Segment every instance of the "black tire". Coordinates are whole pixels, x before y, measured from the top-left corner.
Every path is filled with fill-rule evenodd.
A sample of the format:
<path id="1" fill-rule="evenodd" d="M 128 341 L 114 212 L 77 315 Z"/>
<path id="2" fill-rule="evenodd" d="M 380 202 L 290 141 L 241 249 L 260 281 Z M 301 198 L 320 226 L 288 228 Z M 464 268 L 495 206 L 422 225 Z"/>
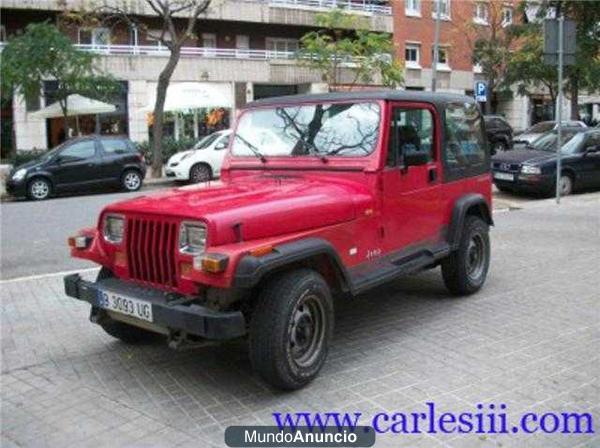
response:
<path id="1" fill-rule="evenodd" d="M 205 182 L 209 181 L 212 177 L 212 170 L 210 166 L 204 163 L 199 163 L 192 166 L 190 170 L 189 179 L 190 183 L 198 183 Z"/>
<path id="2" fill-rule="evenodd" d="M 52 186 L 51 182 L 47 179 L 43 177 L 36 177 L 29 181 L 27 188 L 27 197 L 32 200 L 43 200 L 47 199 L 51 196 L 52 192 Z"/>
<path id="3" fill-rule="evenodd" d="M 101 328 L 108 334 L 128 344 L 144 344 L 154 342 L 160 338 L 159 334 L 133 326 L 111 319 L 105 319 L 100 322 Z M 97 277 L 97 281 L 108 278 L 113 277 L 113 273 L 104 266 L 100 271 Z"/>
<path id="4" fill-rule="evenodd" d="M 484 284 L 490 264 L 490 252 L 489 225 L 477 216 L 467 216 L 465 221 L 458 248 L 442 261 L 442 273 L 445 285 L 450 292 L 456 295 L 468 295 L 477 292 Z"/>
<path id="5" fill-rule="evenodd" d="M 121 186 L 123 190 L 130 192 L 138 191 L 142 187 L 143 179 L 141 173 L 137 170 L 133 169 L 129 169 L 124 172 L 121 177 Z"/>
<path id="6" fill-rule="evenodd" d="M 323 365 L 327 356 L 328 347 L 332 337 L 334 321 L 333 302 L 328 285 L 318 272 L 308 269 L 299 269 L 282 273 L 271 279 L 260 292 L 250 325 L 250 339 L 249 343 L 250 359 L 254 369 L 266 382 L 277 388 L 285 390 L 294 390 L 303 387 L 315 378 Z"/>

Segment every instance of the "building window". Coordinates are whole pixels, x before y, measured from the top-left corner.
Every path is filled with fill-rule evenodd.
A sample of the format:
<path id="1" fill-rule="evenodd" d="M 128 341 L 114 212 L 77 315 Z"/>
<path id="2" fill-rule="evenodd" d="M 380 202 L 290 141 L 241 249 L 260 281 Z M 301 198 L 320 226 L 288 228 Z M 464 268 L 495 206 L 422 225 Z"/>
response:
<path id="1" fill-rule="evenodd" d="M 504 7 L 502 11 L 502 26 L 507 26 L 512 24 L 513 22 L 513 9 L 510 7 Z"/>
<path id="2" fill-rule="evenodd" d="M 451 15 L 450 14 L 451 9 L 450 4 L 450 0 L 434 0 L 433 4 L 433 8 L 432 17 L 436 18 L 436 13 L 439 9 L 441 16 L 441 18 L 445 20 L 450 20 Z"/>
<path id="3" fill-rule="evenodd" d="M 274 57 L 283 57 L 287 56 L 291 53 L 296 53 L 299 48 L 299 42 L 297 39 L 277 38 L 266 38 L 266 47 L 268 51 L 272 52 Z"/>
<path id="4" fill-rule="evenodd" d="M 405 51 L 405 62 L 407 68 L 421 68 L 420 61 L 420 45 L 416 44 L 406 44 Z"/>
<path id="5" fill-rule="evenodd" d="M 440 68 L 445 69 L 449 69 L 449 64 L 448 49 L 443 47 L 439 47 L 438 54 L 438 69 Z M 434 61 L 435 57 L 435 50 L 436 49 L 432 48 L 432 61 Z"/>
<path id="6" fill-rule="evenodd" d="M 250 44 L 250 40 L 248 35 L 236 35 L 236 56 L 241 57 L 248 57 L 249 55 Z"/>
<path id="7" fill-rule="evenodd" d="M 421 17 L 421 0 L 405 0 L 405 16 Z"/>
<path id="8" fill-rule="evenodd" d="M 488 19 L 489 21 L 489 13 L 488 4 L 484 2 L 479 2 L 475 4 L 474 17 L 474 22 L 480 24 L 485 25 L 489 25 Z"/>
<path id="9" fill-rule="evenodd" d="M 205 48 L 217 48 L 217 38 L 215 33 L 202 33 L 202 46 Z"/>
<path id="10" fill-rule="evenodd" d="M 155 29 L 153 30 L 147 30 L 147 41 L 154 42 L 157 47 L 163 48 L 164 46 L 161 40 L 161 34 L 163 41 L 171 41 L 172 37 L 170 33 L 166 30 L 163 35 L 162 30 Z"/>
<path id="11" fill-rule="evenodd" d="M 80 28 L 78 31 L 78 43 L 85 45 L 91 45 L 92 47 L 105 46 L 110 45 L 110 30 L 107 28 Z"/>

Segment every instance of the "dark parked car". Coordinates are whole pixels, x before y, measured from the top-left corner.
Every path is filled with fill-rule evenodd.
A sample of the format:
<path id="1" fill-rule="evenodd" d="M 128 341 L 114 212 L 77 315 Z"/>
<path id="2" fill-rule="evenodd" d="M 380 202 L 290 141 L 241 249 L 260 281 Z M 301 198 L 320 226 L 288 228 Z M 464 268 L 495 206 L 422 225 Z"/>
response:
<path id="1" fill-rule="evenodd" d="M 17 167 L 11 171 L 6 184 L 7 192 L 15 196 L 24 196 L 34 200 L 43 200 L 55 193 L 66 191 L 77 191 L 85 188 L 101 186 L 119 186 L 127 191 L 136 191 L 141 187 L 146 171 L 144 159 L 132 142 L 125 137 L 95 135 L 71 139 L 36 159 Z"/>
<path id="2" fill-rule="evenodd" d="M 494 184 L 502 191 L 520 191 L 545 194 L 553 194 L 556 187 L 556 168 L 557 164 L 556 149 L 556 131 L 552 131 L 536 141 L 526 149 L 520 149 L 497 155 L 492 158 L 492 168 Z M 565 142 L 561 149 L 561 166 L 560 189 L 562 195 L 569 195 L 574 189 L 585 188 L 600 188 L 600 130 L 596 129 L 566 128 L 564 132 Z"/>
<path id="3" fill-rule="evenodd" d="M 543 135 L 551 131 L 556 130 L 557 125 L 557 121 L 543 121 L 532 126 L 516 136 L 514 140 L 515 146 L 522 144 L 528 144 L 532 143 Z M 588 127 L 584 122 L 580 121 L 569 120 L 562 122 L 563 127 L 569 127 L 586 129 Z"/>
<path id="4" fill-rule="evenodd" d="M 491 149 L 491 153 L 494 154 L 512 148 L 513 142 L 513 129 L 503 116 L 495 115 L 486 115 L 484 119 L 486 130 L 487 139 Z"/>

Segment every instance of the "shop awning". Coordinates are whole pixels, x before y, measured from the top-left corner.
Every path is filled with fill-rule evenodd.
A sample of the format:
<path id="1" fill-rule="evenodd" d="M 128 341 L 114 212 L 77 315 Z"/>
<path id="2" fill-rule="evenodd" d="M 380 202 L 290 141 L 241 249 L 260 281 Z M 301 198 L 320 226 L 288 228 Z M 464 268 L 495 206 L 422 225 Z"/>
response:
<path id="1" fill-rule="evenodd" d="M 192 109 L 221 107 L 228 108 L 233 108 L 233 97 L 230 83 L 190 82 L 179 82 L 168 85 L 164 111 L 179 111 Z M 147 112 L 152 112 L 154 108 L 156 96 L 155 86 L 152 90 L 150 101 L 144 109 Z"/>
<path id="2" fill-rule="evenodd" d="M 67 116 L 88 115 L 114 112 L 117 109 L 115 105 L 96 100 L 77 94 L 72 94 L 67 97 Z M 39 118 L 52 118 L 63 117 L 63 112 L 58 101 L 28 115 L 32 117 Z"/>

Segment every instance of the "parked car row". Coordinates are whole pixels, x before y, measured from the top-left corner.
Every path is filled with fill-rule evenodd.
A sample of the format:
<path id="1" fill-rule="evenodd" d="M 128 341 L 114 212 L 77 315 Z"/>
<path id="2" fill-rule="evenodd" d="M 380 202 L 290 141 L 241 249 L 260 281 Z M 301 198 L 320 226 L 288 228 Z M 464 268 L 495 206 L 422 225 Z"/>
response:
<path id="1" fill-rule="evenodd" d="M 557 167 L 557 130 L 551 130 L 532 142 L 527 144 L 524 148 L 498 154 L 492 157 L 492 172 L 494 184 L 502 191 L 519 192 L 526 192 L 547 195 L 553 194 L 556 189 Z M 563 128 L 563 143 L 561 147 L 561 173 L 559 181 L 559 188 L 562 195 L 568 195 L 577 189 L 600 188 L 600 129 L 596 128 L 592 129 L 578 126 Z"/>

